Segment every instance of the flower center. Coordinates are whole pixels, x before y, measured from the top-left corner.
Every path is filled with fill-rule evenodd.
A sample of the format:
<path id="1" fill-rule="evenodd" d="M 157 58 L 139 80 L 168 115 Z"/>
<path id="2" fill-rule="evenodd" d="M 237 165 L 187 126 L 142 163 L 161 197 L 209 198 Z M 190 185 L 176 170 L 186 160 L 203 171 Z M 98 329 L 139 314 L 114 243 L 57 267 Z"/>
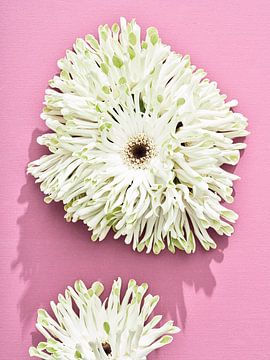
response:
<path id="1" fill-rule="evenodd" d="M 143 133 L 134 136 L 129 138 L 127 143 L 123 149 L 123 156 L 125 163 L 132 167 L 135 168 L 145 169 L 150 160 L 157 154 L 156 148 L 153 140 Z"/>
<path id="2" fill-rule="evenodd" d="M 102 345 L 103 349 L 106 354 L 106 355 L 110 355 L 111 353 L 111 347 L 109 343 L 105 342 L 106 343 L 102 343 Z"/>

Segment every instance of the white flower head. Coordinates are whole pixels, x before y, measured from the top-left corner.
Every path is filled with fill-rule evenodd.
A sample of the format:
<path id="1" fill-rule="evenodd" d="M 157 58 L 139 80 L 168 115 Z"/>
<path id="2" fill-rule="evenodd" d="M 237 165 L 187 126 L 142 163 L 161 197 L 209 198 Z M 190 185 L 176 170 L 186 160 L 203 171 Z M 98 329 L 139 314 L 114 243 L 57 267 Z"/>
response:
<path id="1" fill-rule="evenodd" d="M 195 237 L 206 250 L 217 247 L 207 230 L 212 228 L 219 234 L 231 235 L 233 231 L 231 224 L 237 219 L 237 214 L 220 204 L 222 200 L 229 203 L 233 202 L 232 191 L 233 181 L 239 177 L 222 168 L 224 164 L 236 165 L 240 159 L 239 150 L 244 148 L 245 144 L 233 140 L 247 135 L 247 119 L 241 114 L 230 109 L 238 104 L 236 100 L 225 102 L 226 96 L 221 95 L 216 83 L 205 79 L 205 72 L 191 64 L 189 56 L 182 56 L 171 51 L 169 46 L 162 43 L 155 28 L 149 28 L 144 41 L 140 40 L 140 28 L 133 19 L 129 24 L 121 17 L 121 28 L 115 23 L 110 30 L 109 25 L 99 26 L 99 42 L 91 34 L 75 42 L 74 51 L 67 50 L 66 57 L 57 62 L 61 72 L 49 82 L 51 89 L 46 90 L 45 105 L 42 117 L 52 132 L 39 137 L 37 142 L 48 147 L 51 153 L 29 164 L 28 170 L 41 184 L 41 190 L 46 194 L 45 201 L 63 201 L 66 212 L 66 220 L 75 222 L 82 219 L 92 233 L 92 240 L 103 240 L 110 229 L 114 230 L 116 239 L 124 235 L 126 244 L 132 244 L 134 250 L 158 253 L 166 247 L 172 252 L 177 248 L 190 253 L 195 251 Z"/>
<path id="2" fill-rule="evenodd" d="M 121 300 L 121 279 L 119 278 L 113 285 L 109 298 L 102 303 L 100 296 L 104 288 L 100 282 L 95 282 L 88 290 L 82 281 L 76 281 L 74 288 L 68 287 L 64 295 L 58 297 L 59 303 L 50 302 L 55 318 L 54 320 L 45 310 L 38 310 L 37 328 L 47 340 L 39 343 L 37 347 L 31 347 L 29 351 L 31 356 L 35 356 L 47 360 L 57 359 L 66 360 L 145 360 L 151 352 L 171 342 L 173 337 L 169 335 L 180 331 L 179 327 L 173 326 L 173 322 L 169 321 L 160 327 L 155 328 L 163 316 L 159 315 L 149 318 L 159 300 L 158 296 L 148 295 L 144 297 L 148 287 L 146 283 L 138 286 L 134 280 L 130 280 L 125 294 Z"/>

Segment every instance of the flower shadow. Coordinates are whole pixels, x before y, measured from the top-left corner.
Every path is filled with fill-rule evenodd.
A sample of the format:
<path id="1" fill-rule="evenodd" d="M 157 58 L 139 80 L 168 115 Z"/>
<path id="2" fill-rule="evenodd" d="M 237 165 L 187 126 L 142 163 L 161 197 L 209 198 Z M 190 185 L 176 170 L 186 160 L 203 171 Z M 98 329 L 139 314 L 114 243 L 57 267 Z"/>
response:
<path id="1" fill-rule="evenodd" d="M 224 237 L 214 236 L 218 244 L 218 249 L 210 252 L 203 251 L 199 245 L 196 254 L 189 255 L 179 252 L 173 255 L 166 250 L 158 256 L 136 253 L 121 240 L 113 240 L 112 232 L 108 235 L 106 240 L 100 243 L 90 241 L 90 235 L 82 222 L 74 223 L 65 223 L 62 203 L 53 203 L 46 205 L 43 201 L 43 196 L 32 176 L 27 176 L 26 183 L 22 188 L 18 200 L 20 204 L 26 205 L 26 209 L 23 215 L 17 219 L 20 230 L 20 237 L 17 252 L 17 257 L 11 265 L 13 270 L 19 268 L 21 277 L 25 284 L 25 290 L 18 304 L 23 331 L 23 336 L 29 333 L 29 327 L 33 330 L 31 323 L 36 316 L 37 309 L 41 307 L 48 309 L 50 299 L 56 299 L 57 294 L 63 292 L 67 285 L 72 285 L 76 279 L 82 279 L 88 284 L 96 280 L 103 281 L 106 286 L 106 295 L 113 279 L 120 275 L 125 283 L 131 278 L 135 278 L 139 282 L 149 282 L 151 294 L 161 294 L 161 301 L 156 312 L 164 313 L 168 317 L 175 319 L 177 324 L 184 329 L 187 321 L 187 310 L 184 293 L 186 286 L 191 287 L 195 292 L 202 291 L 209 297 L 213 294 L 216 285 L 216 281 L 211 269 L 211 263 L 222 263 L 224 256 L 224 251 L 228 244 L 228 239 Z M 29 160 L 33 160 L 42 155 L 43 149 L 35 143 L 37 136 L 41 134 L 41 130 L 35 130 L 32 135 L 32 139 L 29 150 Z M 36 332 L 32 332 L 33 343 L 35 344 L 42 339 Z"/>

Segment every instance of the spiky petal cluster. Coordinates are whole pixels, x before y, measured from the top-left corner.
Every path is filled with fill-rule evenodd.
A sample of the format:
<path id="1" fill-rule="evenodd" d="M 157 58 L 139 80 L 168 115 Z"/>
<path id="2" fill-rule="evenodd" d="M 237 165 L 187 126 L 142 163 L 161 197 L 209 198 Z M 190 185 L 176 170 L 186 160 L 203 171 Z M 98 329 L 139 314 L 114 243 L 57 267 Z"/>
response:
<path id="1" fill-rule="evenodd" d="M 130 280 L 125 295 L 120 300 L 121 284 L 121 278 L 113 283 L 109 298 L 102 303 L 100 296 L 103 291 L 103 285 L 97 281 L 88 290 L 82 281 L 76 281 L 74 288 L 68 287 L 64 295 L 58 297 L 59 303 L 50 302 L 55 318 L 54 320 L 45 310 L 38 310 L 37 328 L 45 337 L 47 341 L 39 343 L 37 347 L 30 347 L 30 356 L 36 356 L 42 359 L 49 360 L 55 359 L 68 360 L 145 360 L 151 352 L 171 342 L 173 337 L 167 334 L 174 334 L 180 330 L 173 325 L 173 321 L 169 321 L 159 328 L 155 328 L 163 316 L 158 315 L 147 321 L 149 317 L 159 300 L 159 297 L 150 295 L 144 296 L 148 287 L 145 283 L 138 286 L 134 280 Z"/>
<path id="2" fill-rule="evenodd" d="M 230 109 L 237 104 L 236 100 L 225 102 L 226 96 L 220 94 L 216 84 L 204 78 L 206 73 L 192 65 L 188 56 L 182 56 L 171 51 L 169 46 L 162 43 L 155 28 L 148 28 L 145 41 L 140 41 L 140 27 L 133 21 L 127 24 L 125 19 L 121 19 L 121 30 L 116 23 L 111 30 L 107 25 L 99 27 L 99 43 L 91 34 L 75 42 L 74 51 L 67 50 L 66 57 L 57 62 L 61 72 L 49 82 L 52 89 L 46 90 L 45 105 L 42 117 L 52 132 L 38 138 L 39 143 L 47 146 L 52 153 L 30 163 L 28 170 L 41 184 L 41 190 L 46 194 L 45 201 L 61 201 L 65 204 L 66 220 L 75 222 L 81 219 L 92 232 L 92 240 L 103 240 L 111 227 L 115 232 L 115 237 L 124 236 L 126 244 L 132 244 L 134 250 L 158 253 L 167 246 L 172 253 L 177 248 L 188 253 L 195 251 L 195 237 L 205 249 L 215 248 L 216 244 L 209 234 L 208 229 L 212 228 L 219 234 L 231 235 L 234 229 L 228 222 L 232 223 L 238 218 L 235 213 L 221 205 L 221 201 L 232 202 L 232 184 L 238 177 L 223 168 L 224 164 L 236 165 L 239 160 L 239 150 L 244 148 L 245 144 L 232 140 L 246 135 L 247 120 L 243 115 Z"/>

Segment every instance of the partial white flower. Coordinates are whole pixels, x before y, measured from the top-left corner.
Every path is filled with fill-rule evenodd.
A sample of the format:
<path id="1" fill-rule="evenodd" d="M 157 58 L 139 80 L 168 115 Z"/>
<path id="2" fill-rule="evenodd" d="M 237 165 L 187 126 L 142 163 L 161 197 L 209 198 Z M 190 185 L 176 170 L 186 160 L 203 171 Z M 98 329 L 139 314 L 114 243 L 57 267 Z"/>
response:
<path id="1" fill-rule="evenodd" d="M 195 251 L 195 237 L 206 250 L 217 247 L 207 230 L 212 228 L 219 234 L 232 235 L 233 227 L 227 222 L 234 223 L 238 215 L 221 204 L 222 199 L 229 203 L 233 202 L 232 189 L 233 183 L 238 177 L 223 168 L 223 164 L 236 165 L 240 159 L 239 150 L 245 148 L 245 144 L 233 140 L 247 135 L 247 119 L 241 114 L 230 109 L 238 104 L 236 100 L 225 102 L 226 96 L 221 95 L 216 83 L 204 78 L 206 73 L 192 65 L 189 58 L 175 53 L 162 43 L 155 28 L 148 28 L 145 42 L 140 40 L 140 28 L 133 19 L 129 24 L 122 17 L 121 28 L 115 23 L 111 30 L 107 25 L 99 27 L 99 42 L 90 34 L 84 39 L 77 39 L 73 51 L 67 50 L 66 57 L 57 62 L 61 72 L 49 82 L 51 89 L 46 90 L 45 105 L 42 117 L 52 132 L 38 138 L 39 143 L 48 147 L 51 153 L 29 164 L 28 170 L 41 184 L 41 190 L 46 194 L 45 201 L 61 201 L 65 204 L 66 220 L 75 222 L 81 219 L 92 232 L 92 240 L 102 240 L 112 227 L 116 238 L 124 235 L 126 244 L 132 244 L 134 250 L 158 253 L 167 246 L 172 253 L 177 248 L 188 253 Z"/>
<path id="2" fill-rule="evenodd" d="M 148 320 L 159 300 L 158 296 L 148 295 L 144 297 L 148 287 L 146 283 L 138 286 L 134 280 L 130 280 L 125 294 L 121 301 L 121 278 L 113 283 L 109 298 L 102 303 L 100 296 L 104 289 L 100 282 L 95 282 L 88 290 L 82 281 L 76 281 L 74 288 L 70 287 L 65 291 L 65 296 L 59 295 L 59 304 L 51 303 L 55 319 L 50 316 L 45 310 L 38 310 L 37 328 L 47 340 L 39 343 L 37 347 L 30 347 L 29 354 L 47 360 L 55 359 L 66 360 L 73 360 L 77 359 L 86 360 L 145 360 L 151 352 L 171 342 L 173 336 L 167 335 L 176 333 L 181 330 L 173 325 L 173 321 L 169 321 L 160 327 L 156 328 L 163 316 L 157 315 Z"/>

